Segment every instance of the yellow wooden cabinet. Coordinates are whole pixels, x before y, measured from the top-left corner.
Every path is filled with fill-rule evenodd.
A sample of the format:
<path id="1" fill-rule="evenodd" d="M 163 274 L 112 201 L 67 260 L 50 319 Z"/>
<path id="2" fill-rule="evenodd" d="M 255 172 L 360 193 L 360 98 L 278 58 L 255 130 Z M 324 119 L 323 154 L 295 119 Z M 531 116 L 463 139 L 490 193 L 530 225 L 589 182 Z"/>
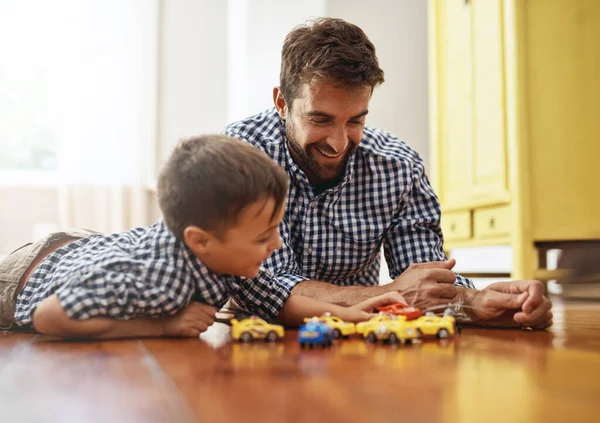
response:
<path id="1" fill-rule="evenodd" d="M 442 204 L 442 225 L 448 250 L 465 246 L 512 245 L 514 253 L 514 278 L 533 278 L 539 265 L 537 250 L 558 243 L 585 240 L 600 240 L 600 0 L 429 0 L 429 17 L 431 177 Z"/>

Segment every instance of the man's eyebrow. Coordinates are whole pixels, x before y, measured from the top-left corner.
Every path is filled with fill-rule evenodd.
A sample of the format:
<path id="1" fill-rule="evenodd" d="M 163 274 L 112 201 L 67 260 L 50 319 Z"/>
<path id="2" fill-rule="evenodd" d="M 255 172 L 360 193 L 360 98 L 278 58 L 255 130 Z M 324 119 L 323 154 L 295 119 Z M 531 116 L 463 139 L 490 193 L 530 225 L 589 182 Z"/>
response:
<path id="1" fill-rule="evenodd" d="M 306 115 L 312 117 L 322 117 L 332 119 L 335 117 L 331 115 L 322 111 L 316 110 L 312 110 L 307 112 L 306 111 Z M 367 115 L 370 112 L 367 110 L 365 110 L 360 113 L 356 115 L 351 117 L 350 120 L 355 120 Z"/>

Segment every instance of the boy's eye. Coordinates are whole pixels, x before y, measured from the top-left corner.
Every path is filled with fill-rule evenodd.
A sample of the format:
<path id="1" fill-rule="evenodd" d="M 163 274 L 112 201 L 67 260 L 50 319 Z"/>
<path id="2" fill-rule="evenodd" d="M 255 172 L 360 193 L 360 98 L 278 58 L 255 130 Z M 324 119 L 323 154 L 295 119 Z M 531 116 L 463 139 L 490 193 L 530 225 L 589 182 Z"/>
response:
<path id="1" fill-rule="evenodd" d="M 258 242 L 261 243 L 266 243 L 271 239 L 271 235 L 270 235 L 265 238 L 259 239 Z"/>

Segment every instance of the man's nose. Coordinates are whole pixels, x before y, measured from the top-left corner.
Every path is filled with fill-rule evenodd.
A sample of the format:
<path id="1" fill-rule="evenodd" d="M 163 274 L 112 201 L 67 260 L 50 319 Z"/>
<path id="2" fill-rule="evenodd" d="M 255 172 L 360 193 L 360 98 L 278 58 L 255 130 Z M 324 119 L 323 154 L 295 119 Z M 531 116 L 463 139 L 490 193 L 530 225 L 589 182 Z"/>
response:
<path id="1" fill-rule="evenodd" d="M 341 126 L 339 127 L 335 127 L 327 140 L 327 144 L 334 150 L 336 154 L 338 154 L 346 150 L 349 142 L 348 139 L 348 135 L 345 126 Z"/>

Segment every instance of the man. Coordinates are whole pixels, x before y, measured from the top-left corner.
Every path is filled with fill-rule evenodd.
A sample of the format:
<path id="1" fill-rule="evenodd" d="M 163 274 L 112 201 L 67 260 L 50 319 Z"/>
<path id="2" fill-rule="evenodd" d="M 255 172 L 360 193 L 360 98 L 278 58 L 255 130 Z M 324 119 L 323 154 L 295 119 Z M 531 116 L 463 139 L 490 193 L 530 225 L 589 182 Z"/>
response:
<path id="1" fill-rule="evenodd" d="M 275 108 L 226 127 L 224 133 L 244 140 L 264 151 L 286 170 L 291 180 L 285 217 L 279 231 L 284 245 L 266 263 L 261 277 L 271 278 L 274 283 L 288 287 L 293 293 L 344 305 L 353 304 L 383 292 L 398 291 L 410 302 L 423 308 L 459 301 L 471 307 L 465 310 L 474 321 L 492 325 L 546 328 L 552 323 L 551 303 L 543 295 L 543 285 L 536 281 L 517 281 L 494 284 L 481 291 L 475 290 L 471 281 L 453 272 L 454 260 L 444 261 L 439 202 L 428 181 L 422 160 L 414 150 L 388 133 L 364 125 L 373 88 L 384 82 L 383 72 L 379 66 L 374 47 L 361 29 L 340 19 L 321 18 L 310 24 L 297 27 L 286 37 L 282 50 L 280 86 L 273 89 Z M 378 286 L 380 258 L 379 252 L 382 244 L 393 281 L 386 286 Z"/>

